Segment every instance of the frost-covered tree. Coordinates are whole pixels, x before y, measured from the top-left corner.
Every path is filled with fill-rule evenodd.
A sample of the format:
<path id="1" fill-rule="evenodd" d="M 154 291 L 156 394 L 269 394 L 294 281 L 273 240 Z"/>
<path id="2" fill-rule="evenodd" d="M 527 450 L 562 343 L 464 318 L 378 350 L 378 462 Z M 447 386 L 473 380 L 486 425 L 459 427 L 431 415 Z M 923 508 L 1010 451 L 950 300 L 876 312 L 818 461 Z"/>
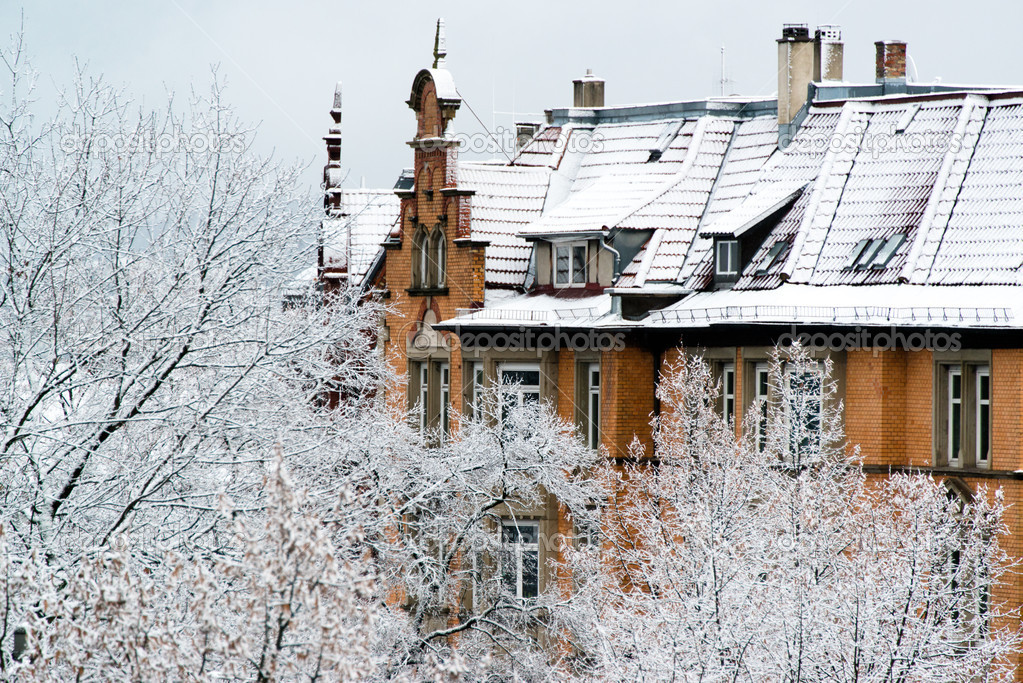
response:
<path id="1" fill-rule="evenodd" d="M 340 502 L 329 522 L 309 512 L 308 498 L 293 486 L 279 455 L 265 479 L 267 513 L 259 518 L 235 515 L 231 502 L 223 499 L 220 512 L 233 529 L 229 552 L 210 566 L 171 551 L 158 563 L 143 566 L 130 551 L 127 539 L 86 553 L 72 571 L 55 571 L 36 556 L 9 573 L 8 596 L 29 607 L 22 616 L 27 627 L 27 647 L 12 671 L 19 680 L 80 680 L 84 681 L 145 680 L 357 680 L 369 678 L 378 668 L 371 646 L 376 616 L 375 585 L 357 524 L 345 510 L 356 501 L 352 497 Z"/>
<path id="2" fill-rule="evenodd" d="M 581 589 L 564 617 L 585 671 L 604 678 L 643 680 L 926 681 L 1000 680 L 1012 676 L 1006 660 L 1020 640 L 993 597 L 1010 566 L 998 542 L 1007 532 L 1000 493 L 981 490 L 968 502 L 928 476 L 897 475 L 870 482 L 844 442 L 830 363 L 815 360 L 796 346 L 773 360 L 767 405 L 752 407 L 738 437 L 716 410 L 717 386 L 702 359 L 683 357 L 658 387 L 664 412 L 656 422 L 653 454 L 635 448 L 633 463 L 604 469 L 604 477 L 619 494 L 609 499 L 601 552 L 579 552 L 572 561 Z"/>
<path id="3" fill-rule="evenodd" d="M 297 189 L 297 169 L 258 157 L 251 152 L 252 131 L 241 124 L 224 102 L 218 81 L 206 95 L 193 95 L 182 114 L 172 103 L 162 112 L 146 112 L 112 88 L 81 73 L 61 96 L 56 114 L 46 121 L 33 116 L 33 75 L 18 43 L 2 55 L 7 77 L 0 106 L 0 520 L 14 552 L 34 552 L 56 565 L 74 562 L 80 550 L 100 546 L 129 530 L 136 548 L 173 547 L 213 555 L 228 536 L 216 511 L 218 495 L 228 495 L 242 511 L 259 508 L 267 455 L 278 442 L 289 459 L 315 459 L 338 434 L 344 408 L 332 413 L 319 409 L 317 399 L 344 378 L 349 411 L 380 382 L 383 372 L 366 331 L 377 320 L 373 305 L 339 298 L 329 309 L 288 293 L 295 272 L 308 264 L 314 226 L 311 198 Z"/>
<path id="4" fill-rule="evenodd" d="M 481 401 L 486 407 L 478 419 L 462 416 L 457 430 L 444 441 L 435 434 L 419 434 L 407 422 L 352 422 L 352 432 L 335 454 L 345 462 L 336 469 L 348 471 L 350 484 L 378 503 L 364 515 L 365 535 L 380 585 L 387 587 L 388 614 L 380 622 L 378 646 L 389 663 L 382 674 L 385 678 L 418 669 L 431 656 L 447 660 L 456 655 L 473 664 L 485 661 L 488 675 L 540 681 L 556 674 L 557 646 L 550 630 L 551 613 L 560 609 L 570 597 L 556 579 L 554 566 L 541 568 L 550 578 L 535 598 L 521 599 L 510 592 L 501 573 L 502 523 L 526 512 L 547 511 L 553 506 L 577 520 L 596 523 L 593 505 L 603 497 L 601 485 L 588 474 L 598 459 L 545 404 L 502 409 L 501 390 L 483 390 Z M 544 534 L 540 541 L 553 556 L 570 539 Z"/>

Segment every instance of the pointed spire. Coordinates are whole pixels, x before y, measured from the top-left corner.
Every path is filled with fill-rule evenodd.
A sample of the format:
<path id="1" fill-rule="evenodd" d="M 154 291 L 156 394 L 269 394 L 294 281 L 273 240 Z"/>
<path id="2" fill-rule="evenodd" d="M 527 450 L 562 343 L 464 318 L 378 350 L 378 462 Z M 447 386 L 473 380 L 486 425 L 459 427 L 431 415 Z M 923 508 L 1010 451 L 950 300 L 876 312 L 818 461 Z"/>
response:
<path id="1" fill-rule="evenodd" d="M 433 53 L 434 57 L 433 68 L 445 68 L 445 63 L 447 54 L 446 47 L 446 42 L 444 22 L 443 18 L 438 18 L 436 28 L 435 40 Z"/>
<path id="2" fill-rule="evenodd" d="M 341 122 L 342 110 L 342 82 L 338 81 L 336 84 L 333 101 L 333 105 L 330 111 L 330 114 L 335 123 L 338 124 Z"/>

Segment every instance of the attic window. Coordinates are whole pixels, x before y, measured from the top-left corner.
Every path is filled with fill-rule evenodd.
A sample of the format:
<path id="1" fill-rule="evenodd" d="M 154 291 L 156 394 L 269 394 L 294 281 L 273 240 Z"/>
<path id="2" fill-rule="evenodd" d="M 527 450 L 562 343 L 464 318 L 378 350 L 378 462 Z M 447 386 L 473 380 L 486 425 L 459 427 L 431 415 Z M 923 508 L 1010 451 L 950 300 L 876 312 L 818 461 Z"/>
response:
<path id="1" fill-rule="evenodd" d="M 903 234 L 899 233 L 886 238 L 865 239 L 859 241 L 853 249 L 849 259 L 844 267 L 846 271 L 871 269 L 876 270 L 885 269 L 907 237 Z"/>
<path id="2" fill-rule="evenodd" d="M 587 256 L 587 247 L 586 242 L 575 242 L 555 245 L 554 272 L 554 283 L 556 287 L 568 287 L 576 285 L 585 285 L 588 279 Z"/>
<path id="3" fill-rule="evenodd" d="M 715 278 L 720 281 L 734 281 L 738 278 L 739 270 L 739 241 L 736 239 L 719 239 L 715 241 Z"/>
<path id="4" fill-rule="evenodd" d="M 766 255 L 761 265 L 755 273 L 758 276 L 766 275 L 772 267 L 782 260 L 787 250 L 788 243 L 784 241 L 779 241 L 772 246 Z"/>

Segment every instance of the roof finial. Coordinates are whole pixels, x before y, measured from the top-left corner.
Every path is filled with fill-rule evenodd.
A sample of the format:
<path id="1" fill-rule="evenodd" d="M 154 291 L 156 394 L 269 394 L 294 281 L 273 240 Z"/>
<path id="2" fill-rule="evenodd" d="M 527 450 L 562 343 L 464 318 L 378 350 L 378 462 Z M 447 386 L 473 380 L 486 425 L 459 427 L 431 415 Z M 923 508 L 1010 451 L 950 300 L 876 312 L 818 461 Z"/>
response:
<path id="1" fill-rule="evenodd" d="M 341 122 L 342 108 L 342 81 L 337 81 L 334 94 L 333 102 L 333 106 L 330 113 L 335 123 L 339 124 Z"/>
<path id="2" fill-rule="evenodd" d="M 433 68 L 444 68 L 447 54 L 444 22 L 443 18 L 438 18 L 436 28 L 435 41 L 433 54 L 434 58 Z"/>

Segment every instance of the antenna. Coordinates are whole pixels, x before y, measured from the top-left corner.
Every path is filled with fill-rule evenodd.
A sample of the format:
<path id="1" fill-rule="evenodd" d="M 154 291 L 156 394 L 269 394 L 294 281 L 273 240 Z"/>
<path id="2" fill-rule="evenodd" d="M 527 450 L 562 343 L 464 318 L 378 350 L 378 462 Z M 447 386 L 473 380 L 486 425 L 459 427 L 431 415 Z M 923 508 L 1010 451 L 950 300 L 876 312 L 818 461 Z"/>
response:
<path id="1" fill-rule="evenodd" d="M 734 83 L 734 81 L 726 77 L 726 72 L 725 68 L 726 60 L 726 48 L 723 44 L 720 49 L 720 80 L 719 84 L 721 97 L 726 95 L 726 86 Z"/>

